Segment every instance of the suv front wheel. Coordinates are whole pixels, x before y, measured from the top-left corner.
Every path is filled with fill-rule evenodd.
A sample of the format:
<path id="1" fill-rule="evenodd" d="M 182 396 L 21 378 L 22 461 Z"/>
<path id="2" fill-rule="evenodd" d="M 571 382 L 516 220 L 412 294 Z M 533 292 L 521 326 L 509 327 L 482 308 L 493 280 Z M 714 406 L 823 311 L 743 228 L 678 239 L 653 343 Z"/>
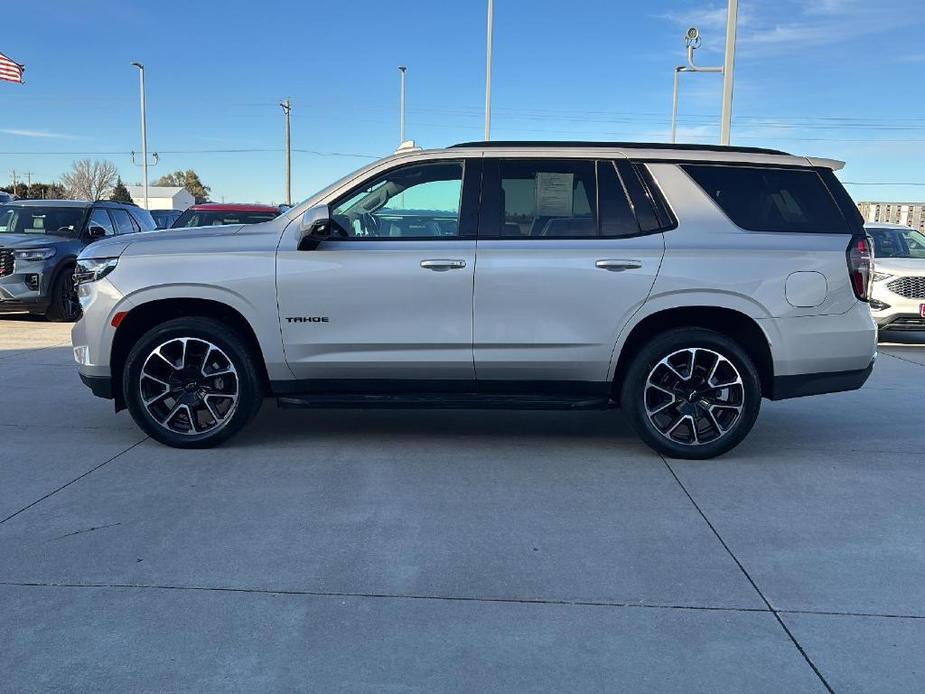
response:
<path id="1" fill-rule="evenodd" d="M 761 389 L 759 376 L 752 360 L 737 342 L 715 331 L 699 328 L 678 328 L 657 335 L 635 355 L 626 374 L 621 394 L 621 404 L 635 430 L 650 447 L 669 458 L 706 459 L 726 453 L 740 443 L 751 430 L 760 409 Z"/>
<path id="2" fill-rule="evenodd" d="M 170 320 L 150 330 L 142 336 L 129 353 L 123 374 L 123 390 L 125 401 L 135 422 L 153 438 L 169 446 L 184 448 L 204 448 L 216 445 L 232 436 L 255 416 L 262 402 L 263 390 L 257 366 L 243 338 L 235 331 L 212 318 L 190 317 Z"/>

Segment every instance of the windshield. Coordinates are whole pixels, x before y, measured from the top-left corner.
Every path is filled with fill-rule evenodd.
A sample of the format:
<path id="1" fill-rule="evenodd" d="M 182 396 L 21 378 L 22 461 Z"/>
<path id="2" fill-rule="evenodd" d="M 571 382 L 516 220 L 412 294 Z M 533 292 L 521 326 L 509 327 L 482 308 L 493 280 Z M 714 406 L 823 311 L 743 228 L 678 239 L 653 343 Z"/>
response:
<path id="1" fill-rule="evenodd" d="M 869 228 L 868 231 L 874 242 L 875 258 L 912 258 L 925 259 L 925 235 L 913 229 Z"/>
<path id="2" fill-rule="evenodd" d="M 9 233 L 76 235 L 81 227 L 86 213 L 86 208 L 76 207 L 40 207 L 36 206 L 20 207 L 13 205 L 9 205 L 0 208 L 0 232 Z"/>
<path id="3" fill-rule="evenodd" d="M 172 228 L 194 227 L 203 226 L 253 224 L 272 220 L 279 214 L 275 211 L 259 212 L 219 211 L 209 210 L 190 210 L 185 211 L 173 224 Z"/>

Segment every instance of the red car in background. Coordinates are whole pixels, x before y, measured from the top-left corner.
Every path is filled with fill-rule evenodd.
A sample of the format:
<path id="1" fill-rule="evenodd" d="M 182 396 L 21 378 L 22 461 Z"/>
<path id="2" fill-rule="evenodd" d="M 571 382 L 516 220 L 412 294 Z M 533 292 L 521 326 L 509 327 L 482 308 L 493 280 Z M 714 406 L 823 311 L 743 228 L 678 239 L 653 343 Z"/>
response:
<path id="1" fill-rule="evenodd" d="M 173 223 L 170 228 L 200 227 L 204 226 L 251 224 L 272 220 L 281 213 L 277 206 L 249 204 L 203 203 L 191 206 L 180 215 Z"/>

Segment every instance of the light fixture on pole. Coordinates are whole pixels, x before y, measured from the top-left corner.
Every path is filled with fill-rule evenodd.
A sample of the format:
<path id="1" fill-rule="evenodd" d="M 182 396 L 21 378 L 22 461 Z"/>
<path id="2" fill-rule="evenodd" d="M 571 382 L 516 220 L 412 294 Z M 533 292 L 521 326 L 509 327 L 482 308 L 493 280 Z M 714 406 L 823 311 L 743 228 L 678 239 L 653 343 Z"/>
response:
<path id="1" fill-rule="evenodd" d="M 682 72 L 702 72 L 723 73 L 724 67 L 704 67 L 696 65 L 694 61 L 694 51 L 701 46 L 701 37 L 698 27 L 690 27 L 685 33 L 685 42 L 687 50 L 687 65 L 682 65 L 674 68 L 674 82 L 671 127 L 671 144 L 676 142 L 677 125 L 679 94 L 679 77 Z"/>
<path id="2" fill-rule="evenodd" d="M 486 83 L 485 90 L 485 121 L 484 138 L 486 141 L 490 140 L 491 122 L 491 88 L 492 74 L 493 52 L 493 0 L 488 0 L 487 35 Z"/>
<path id="3" fill-rule="evenodd" d="M 405 105 L 406 83 L 406 74 L 407 68 L 404 64 L 397 67 L 400 72 L 400 139 L 399 144 L 402 145 L 405 141 Z"/>
<path id="4" fill-rule="evenodd" d="M 141 130 L 143 181 L 143 186 L 144 208 L 148 209 L 149 205 L 148 192 L 148 165 L 147 148 L 146 125 L 146 107 L 145 84 L 145 69 L 143 64 L 139 62 L 131 62 L 132 65 L 139 69 L 140 87 Z"/>

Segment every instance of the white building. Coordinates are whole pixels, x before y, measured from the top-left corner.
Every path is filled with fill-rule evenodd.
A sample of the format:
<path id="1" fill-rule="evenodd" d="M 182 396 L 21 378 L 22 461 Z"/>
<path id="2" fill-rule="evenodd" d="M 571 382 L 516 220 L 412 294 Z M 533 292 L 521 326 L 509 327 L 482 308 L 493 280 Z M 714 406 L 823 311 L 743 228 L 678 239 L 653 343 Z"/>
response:
<path id="1" fill-rule="evenodd" d="M 919 230 L 925 231 L 925 203 L 881 202 L 859 202 L 858 207 L 866 222 L 880 222 L 900 224 Z"/>
<path id="2" fill-rule="evenodd" d="M 127 186 L 127 189 L 135 204 L 150 210 L 184 210 L 194 204 L 194 196 L 183 187 L 169 186 L 148 186 L 148 203 L 145 207 L 143 186 Z"/>

